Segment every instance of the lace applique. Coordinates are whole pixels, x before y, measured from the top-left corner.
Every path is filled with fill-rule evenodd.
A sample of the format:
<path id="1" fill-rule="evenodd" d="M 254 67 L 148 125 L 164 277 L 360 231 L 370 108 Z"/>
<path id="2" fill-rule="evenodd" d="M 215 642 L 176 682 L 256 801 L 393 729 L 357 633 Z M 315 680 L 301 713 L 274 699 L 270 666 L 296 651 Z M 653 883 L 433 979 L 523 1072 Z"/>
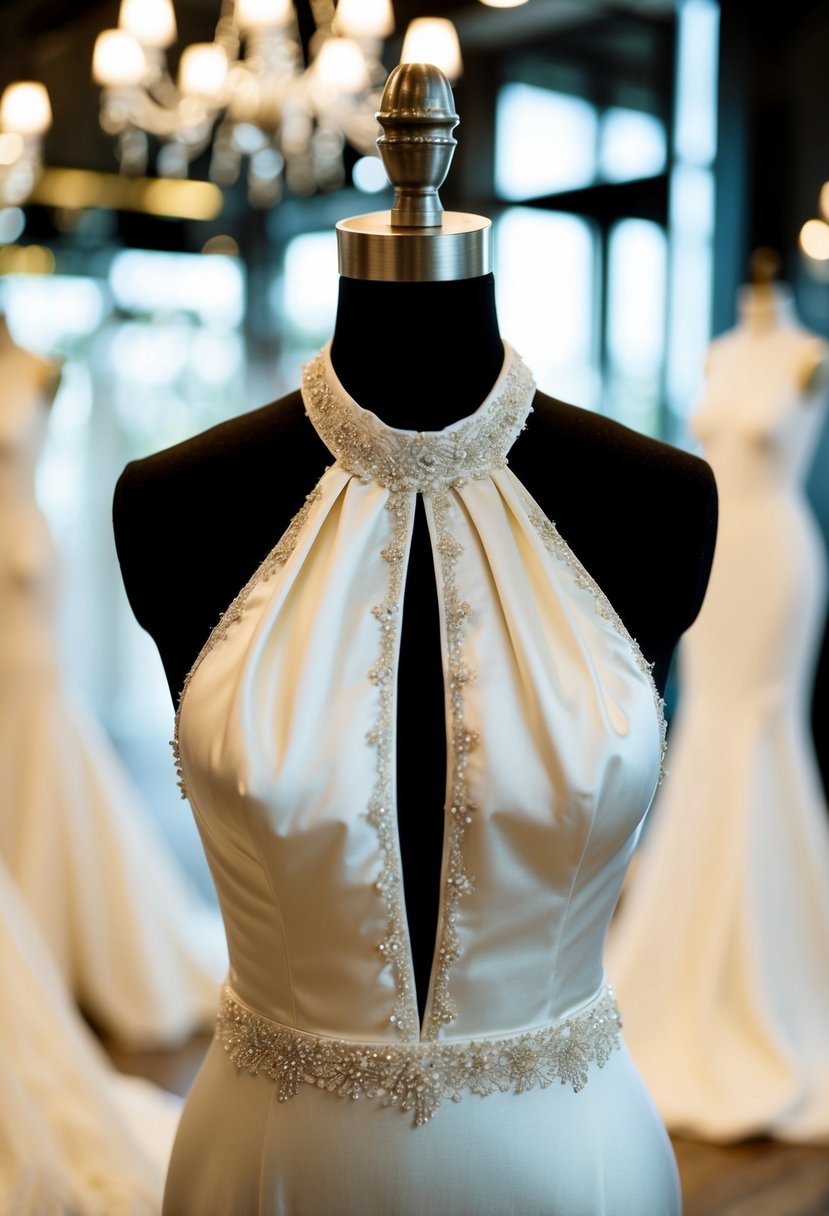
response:
<path id="1" fill-rule="evenodd" d="M 278 1101 L 289 1101 L 304 1083 L 350 1100 L 379 1099 L 383 1105 L 412 1114 L 414 1126 L 421 1126 L 433 1118 L 444 1100 L 460 1101 L 470 1095 L 485 1097 L 497 1092 L 519 1094 L 560 1082 L 579 1092 L 587 1084 L 590 1064 L 603 1067 L 620 1044 L 622 1020 L 612 990 L 608 985 L 593 1003 L 575 1015 L 539 1029 L 505 1037 L 404 1044 L 369 1043 L 318 1036 L 283 1025 L 254 1012 L 227 985 L 223 988 L 216 1035 L 237 1067 L 253 1074 L 264 1073 L 278 1085 Z"/>
<path id="2" fill-rule="evenodd" d="M 598 615 L 611 623 L 619 634 L 628 641 L 636 664 L 647 678 L 653 697 L 657 713 L 660 741 L 660 764 L 657 784 L 661 785 L 665 775 L 664 763 L 667 747 L 667 727 L 664 703 L 653 677 L 653 664 L 646 660 L 637 641 L 633 638 L 607 597 L 561 536 L 555 526 L 524 492 L 522 496 L 530 519 L 548 550 L 560 561 L 570 568 L 578 586 L 589 591 L 593 597 Z"/>
<path id="3" fill-rule="evenodd" d="M 367 482 L 374 481 L 394 492 L 432 492 L 463 481 L 487 476 L 493 469 L 505 467 L 507 454 L 530 413 L 535 389 L 534 378 L 517 353 L 505 344 L 506 366 L 501 383 L 474 414 L 438 432 L 417 432 L 396 430 L 385 425 L 376 415 L 358 406 L 336 383 L 327 346 L 303 369 L 302 394 L 307 413 L 323 441 L 343 468 Z"/>
<path id="4" fill-rule="evenodd" d="M 318 483 L 293 518 L 277 544 L 247 583 L 233 600 L 211 632 L 186 677 L 179 695 L 173 737 L 170 743 L 173 753 L 178 785 L 183 799 L 188 799 L 188 791 L 183 773 L 180 753 L 179 734 L 181 711 L 184 698 L 192 678 L 205 656 L 221 641 L 226 639 L 230 626 L 241 618 L 247 600 L 253 589 L 261 581 L 265 581 L 271 577 L 278 567 L 284 564 L 295 548 L 301 530 L 313 505 L 321 496 L 321 483 Z"/>

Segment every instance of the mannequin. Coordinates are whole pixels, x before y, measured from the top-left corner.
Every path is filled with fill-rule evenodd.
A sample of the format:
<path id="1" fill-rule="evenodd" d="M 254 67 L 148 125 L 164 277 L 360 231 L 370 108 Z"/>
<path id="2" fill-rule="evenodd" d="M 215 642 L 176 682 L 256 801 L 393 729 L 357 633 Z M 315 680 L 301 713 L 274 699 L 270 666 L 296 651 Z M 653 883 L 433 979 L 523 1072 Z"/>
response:
<path id="1" fill-rule="evenodd" d="M 215 1013 L 215 992 L 227 961 L 220 917 L 191 888 L 135 791 L 102 728 L 64 678 L 58 644 L 59 555 L 36 494 L 36 473 L 60 376 L 60 363 L 34 354 L 17 345 L 5 324 L 0 327 L 0 780 L 0 852 L 71 993 L 89 1020 L 125 1048 L 170 1046 L 211 1023 Z"/>
<path id="2" fill-rule="evenodd" d="M 829 1141 L 829 994 L 825 981 L 829 944 L 829 822 L 809 724 L 811 693 L 829 586 L 824 545 L 803 490 L 825 415 L 829 345 L 799 322 L 789 287 L 775 280 L 781 261 L 773 250 L 759 249 L 751 258 L 749 282 L 739 290 L 737 324 L 712 342 L 707 359 L 705 390 L 688 422 L 718 480 L 720 509 L 717 549 L 704 607 L 679 647 L 680 700 L 668 737 L 668 778 L 658 793 L 635 870 L 608 938 L 608 970 L 626 1010 L 627 1039 L 670 1131 L 723 1143 L 763 1135 L 791 1141 Z M 670 901 L 671 920 L 659 917 Z"/>
<path id="3" fill-rule="evenodd" d="M 679 1216 L 676 1163 L 664 1128 L 628 1056 L 603 963 L 604 935 L 639 828 L 661 774 L 663 714 L 650 663 L 666 668 L 678 635 L 700 606 L 713 542 L 714 480 L 706 463 L 540 394 L 517 350 L 498 332 L 487 218 L 442 210 L 437 193 L 451 158 L 456 117 L 447 80 L 430 64 L 401 64 L 389 75 L 380 114 L 380 153 L 397 194 L 391 210 L 337 224 L 340 289 L 334 338 L 304 367 L 301 392 L 125 469 L 115 495 L 115 531 L 127 588 L 138 618 L 155 638 L 178 706 L 173 737 L 179 769 L 223 906 L 231 964 L 214 1038 L 184 1107 L 165 1189 L 164 1216 L 258 1211 L 269 1216 L 419 1216 L 430 1208 L 452 1216 L 502 1216 L 504 1211 Z M 683 526 L 652 530 L 653 501 L 665 502 Z M 444 372 L 423 356 L 452 335 Z M 529 495 L 556 516 L 573 551 Z M 176 549 L 164 536 L 176 519 Z M 221 1141 L 221 1161 L 205 1147 Z"/>
<path id="4" fill-rule="evenodd" d="M 175 705 L 188 671 L 215 622 L 281 534 L 332 458 L 307 420 L 299 391 L 124 468 L 113 499 L 115 538 L 126 591 L 137 618 L 157 643 Z M 476 410 L 498 375 L 505 357 L 497 317 L 495 283 L 488 261 L 489 220 L 442 210 L 436 194 L 449 162 L 436 168 L 428 187 L 407 197 L 399 182 L 391 226 L 385 213 L 338 224 L 341 278 L 332 347 L 333 366 L 349 394 L 393 427 L 437 430 Z M 713 554 L 718 504 L 713 476 L 703 460 L 537 391 L 527 429 L 514 444 L 508 462 L 602 588 L 651 663 L 658 687 L 663 690 L 677 639 L 700 611 Z M 434 947 L 443 816 L 446 752 L 433 564 L 421 509 L 417 510 L 401 640 L 398 765 L 398 807 L 406 896 L 421 1014 Z M 425 222 L 413 207 L 436 207 Z M 176 588 L 176 613 L 169 612 L 170 589 Z M 395 207 L 406 222 L 395 229 Z M 432 354 L 446 350 L 438 368 Z M 457 253 L 458 235 L 468 243 Z M 178 577 L 184 561 L 188 578 Z"/>

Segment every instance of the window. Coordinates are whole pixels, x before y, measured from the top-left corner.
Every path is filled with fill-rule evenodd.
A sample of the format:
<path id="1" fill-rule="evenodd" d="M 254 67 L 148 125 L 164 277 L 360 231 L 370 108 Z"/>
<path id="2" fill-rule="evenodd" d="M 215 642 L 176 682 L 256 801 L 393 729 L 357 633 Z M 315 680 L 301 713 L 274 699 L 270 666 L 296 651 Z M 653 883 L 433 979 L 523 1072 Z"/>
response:
<path id="1" fill-rule="evenodd" d="M 588 185 L 595 178 L 598 122 L 596 109 L 588 102 L 564 93 L 520 83 L 503 86 L 498 95 L 496 122 L 496 190 L 501 198 L 520 200 Z"/>
<path id="2" fill-rule="evenodd" d="M 499 302 L 499 319 L 505 338 L 511 340 L 534 373 L 540 389 L 554 396 L 588 408 L 597 405 L 598 378 L 596 364 L 593 284 L 595 273 L 595 239 L 590 225 L 580 217 L 517 207 L 506 210 L 495 227 L 495 260 Z"/>

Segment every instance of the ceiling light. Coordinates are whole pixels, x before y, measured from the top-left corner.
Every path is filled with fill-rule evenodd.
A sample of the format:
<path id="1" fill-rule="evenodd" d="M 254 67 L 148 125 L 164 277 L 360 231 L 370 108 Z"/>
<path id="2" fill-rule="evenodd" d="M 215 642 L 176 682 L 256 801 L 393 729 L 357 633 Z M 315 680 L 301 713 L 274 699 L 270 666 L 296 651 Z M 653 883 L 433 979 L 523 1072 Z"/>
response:
<path id="1" fill-rule="evenodd" d="M 451 83 L 455 83 L 462 73 L 463 66 L 459 41 L 455 27 L 449 19 L 430 17 L 414 19 L 408 26 L 404 40 L 400 58 L 400 63 L 428 63 L 437 66 Z"/>

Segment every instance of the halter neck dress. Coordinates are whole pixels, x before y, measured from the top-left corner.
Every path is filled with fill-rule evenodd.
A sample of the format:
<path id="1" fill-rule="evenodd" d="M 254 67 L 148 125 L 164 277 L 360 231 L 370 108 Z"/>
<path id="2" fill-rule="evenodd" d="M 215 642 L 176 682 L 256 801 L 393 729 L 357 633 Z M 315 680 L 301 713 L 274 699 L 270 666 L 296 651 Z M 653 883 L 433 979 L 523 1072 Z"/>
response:
<path id="1" fill-rule="evenodd" d="M 336 378 L 327 344 L 302 372 L 305 411 L 334 459 L 290 525 L 213 631 L 184 684 L 174 738 L 181 783 L 199 827 L 225 919 L 230 963 L 215 1039 L 187 1100 L 168 1176 L 164 1216 L 255 1213 L 265 1216 L 420 1216 L 431 1209 L 445 1216 L 611 1216 L 671 1216 L 679 1211 L 676 1165 L 666 1132 L 627 1054 L 603 963 L 604 936 L 661 771 L 665 719 L 649 666 L 606 598 L 507 465 L 507 454 L 533 408 L 534 378 L 507 342 L 501 375 L 476 412 L 436 433 L 396 430 L 353 400 Z M 418 1016 L 396 816 L 397 665 L 416 496 L 422 495 L 433 552 L 440 610 L 448 762 L 440 914 L 424 1019 Z"/>

